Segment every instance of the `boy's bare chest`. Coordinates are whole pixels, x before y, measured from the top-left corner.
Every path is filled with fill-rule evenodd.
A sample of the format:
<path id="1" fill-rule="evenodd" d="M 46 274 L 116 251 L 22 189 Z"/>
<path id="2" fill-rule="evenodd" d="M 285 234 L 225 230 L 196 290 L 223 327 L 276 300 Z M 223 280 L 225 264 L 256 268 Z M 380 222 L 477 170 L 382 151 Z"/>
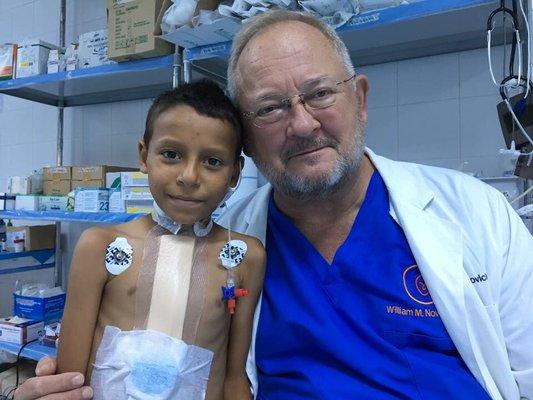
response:
<path id="1" fill-rule="evenodd" d="M 114 325 L 126 330 L 136 328 L 136 321 L 150 313 L 150 303 L 160 304 L 157 313 L 168 312 L 177 307 L 182 307 L 190 314 L 195 312 L 198 323 L 198 328 L 214 326 L 226 326 L 225 321 L 229 320 L 225 304 L 222 300 L 222 287 L 227 285 L 228 272 L 220 266 L 218 256 L 220 249 L 218 244 L 210 244 L 203 249 L 200 255 L 196 254 L 191 259 L 183 258 L 181 254 L 175 254 L 176 261 L 172 255 L 166 257 L 168 261 L 162 260 L 145 253 L 148 247 L 138 243 L 134 248 L 132 264 L 121 274 L 110 278 L 105 286 L 100 311 L 101 323 Z M 234 274 L 237 286 L 240 282 L 240 271 L 238 266 Z M 150 277 L 146 277 L 147 271 L 154 274 Z M 147 284 L 151 292 L 147 294 Z M 181 279 L 188 282 L 180 282 Z M 162 294 L 163 289 L 167 291 Z"/>

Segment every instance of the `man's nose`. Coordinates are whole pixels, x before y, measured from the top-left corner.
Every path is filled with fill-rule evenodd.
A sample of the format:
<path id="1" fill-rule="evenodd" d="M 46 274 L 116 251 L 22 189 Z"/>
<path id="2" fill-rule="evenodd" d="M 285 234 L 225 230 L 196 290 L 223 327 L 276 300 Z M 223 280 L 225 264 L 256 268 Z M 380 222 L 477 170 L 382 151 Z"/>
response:
<path id="1" fill-rule="evenodd" d="M 300 97 L 297 97 L 291 102 L 291 106 L 288 110 L 288 116 L 289 121 L 287 129 L 287 137 L 300 137 L 312 135 L 315 131 L 321 127 L 320 122 L 309 112 L 308 108 Z"/>

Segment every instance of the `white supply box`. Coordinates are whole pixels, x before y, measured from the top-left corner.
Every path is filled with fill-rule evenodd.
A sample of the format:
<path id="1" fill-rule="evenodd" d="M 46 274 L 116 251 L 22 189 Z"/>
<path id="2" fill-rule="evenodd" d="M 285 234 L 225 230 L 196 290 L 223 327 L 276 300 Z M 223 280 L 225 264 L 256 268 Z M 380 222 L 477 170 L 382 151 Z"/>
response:
<path id="1" fill-rule="evenodd" d="M 106 188 L 120 188 L 121 186 L 121 172 L 107 172 L 106 175 Z"/>
<path id="2" fill-rule="evenodd" d="M 110 188 L 109 191 L 109 212 L 119 212 L 121 213 L 126 211 L 125 202 L 122 198 L 121 192 L 121 188 Z"/>
<path id="3" fill-rule="evenodd" d="M 37 172 L 35 172 L 29 176 L 14 176 L 8 178 L 8 190 L 11 194 L 22 195 L 37 194 L 42 192 L 43 187 L 42 174 Z"/>
<path id="4" fill-rule="evenodd" d="M 80 69 L 89 68 L 111 63 L 108 59 L 107 52 L 107 46 L 108 42 L 107 29 L 103 29 L 101 30 L 93 31 L 82 34 L 79 36 L 78 59 L 78 64 Z"/>
<path id="5" fill-rule="evenodd" d="M 35 321 L 17 317 L 0 318 L 0 340 L 11 343 L 19 344 L 23 344 L 38 338 L 39 331 L 44 329 L 44 321 Z"/>
<path id="6" fill-rule="evenodd" d="M 9 177 L 8 182 L 8 191 L 13 194 L 17 194 L 26 195 L 31 193 L 31 181 L 30 177 L 24 176 L 12 176 L 14 177 Z"/>
<path id="7" fill-rule="evenodd" d="M 108 212 L 109 206 L 109 189 L 93 188 L 78 188 L 76 192 L 75 197 L 74 211 L 79 212 Z"/>
<path id="8" fill-rule="evenodd" d="M 47 64 L 49 53 L 51 49 L 58 49 L 58 47 L 38 39 L 26 39 L 19 44 L 18 48 L 17 57 L 16 78 L 32 76 L 47 73 Z"/>
<path id="9" fill-rule="evenodd" d="M 121 187 L 130 187 L 135 186 L 133 187 L 144 186 L 149 186 L 148 175 L 143 173 L 139 171 L 134 171 L 130 172 L 121 172 Z"/>
<path id="10" fill-rule="evenodd" d="M 148 186 L 137 186 L 133 187 L 125 186 L 122 189 L 122 200 L 146 200 L 153 201 L 153 197 Z"/>
<path id="11" fill-rule="evenodd" d="M 39 196 L 33 195 L 18 195 L 16 196 L 15 205 L 15 210 L 35 211 L 39 210 Z"/>
<path id="12" fill-rule="evenodd" d="M 53 73 L 57 73 L 65 70 L 65 60 L 61 51 L 57 49 L 52 49 L 49 54 L 47 64 L 47 73 L 49 74 Z"/>
<path id="13" fill-rule="evenodd" d="M 68 211 L 68 196 L 39 196 L 39 211 Z"/>
<path id="14" fill-rule="evenodd" d="M 67 48 L 65 54 L 65 69 L 66 71 L 70 71 L 77 70 L 78 68 L 78 44 L 70 44 Z"/>
<path id="15" fill-rule="evenodd" d="M 129 201 L 125 201 L 126 205 L 126 212 L 129 213 L 151 213 L 153 210 L 153 201 L 147 200 L 127 200 Z"/>

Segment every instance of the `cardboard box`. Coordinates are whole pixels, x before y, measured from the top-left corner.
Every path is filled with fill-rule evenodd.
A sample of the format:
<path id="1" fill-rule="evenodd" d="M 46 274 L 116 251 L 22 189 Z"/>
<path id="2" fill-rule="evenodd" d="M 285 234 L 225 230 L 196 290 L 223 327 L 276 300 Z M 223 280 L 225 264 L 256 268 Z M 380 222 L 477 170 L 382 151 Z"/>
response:
<path id="1" fill-rule="evenodd" d="M 130 186 L 149 186 L 148 175 L 143 173 L 139 171 L 133 172 L 121 172 L 121 187 Z"/>
<path id="2" fill-rule="evenodd" d="M 127 167 L 113 166 L 108 166 L 105 165 L 101 166 L 90 166 L 72 167 L 72 183 L 71 187 L 73 191 L 77 188 L 106 188 L 107 178 L 108 174 L 115 174 L 112 176 L 119 177 L 120 175 L 120 171 L 135 171 L 136 169 Z"/>
<path id="3" fill-rule="evenodd" d="M 108 58 L 107 51 L 108 42 L 107 29 L 103 29 L 101 30 L 93 31 L 82 34 L 79 36 L 78 57 L 78 65 L 79 69 L 82 69 L 94 67 L 111 63 Z"/>
<path id="4" fill-rule="evenodd" d="M 39 196 L 38 211 L 69 211 L 68 202 L 69 198 L 66 196 Z"/>
<path id="5" fill-rule="evenodd" d="M 43 183 L 43 194 L 46 196 L 66 196 L 71 190 L 71 180 L 49 181 L 45 180 Z"/>
<path id="6" fill-rule="evenodd" d="M 107 0 L 108 26 L 109 37 L 108 48 L 108 53 L 109 59 L 120 61 L 160 56 L 170 54 L 175 50 L 173 45 L 157 37 L 153 33 L 159 25 L 158 18 L 163 6 L 164 0 L 130 0 L 126 1 L 114 0 Z"/>
<path id="7" fill-rule="evenodd" d="M 72 167 L 68 166 L 63 166 L 59 167 L 43 167 L 43 181 L 49 181 L 72 180 Z"/>
<path id="8" fill-rule="evenodd" d="M 81 181 L 100 180 L 105 181 L 107 172 L 135 171 L 138 170 L 134 168 L 115 166 L 111 166 L 104 165 L 100 166 L 78 166 L 72 167 L 72 180 Z M 105 187 L 105 185 L 102 186 Z"/>
<path id="9" fill-rule="evenodd" d="M 46 74 L 47 70 L 47 63 L 50 49 L 58 49 L 58 47 L 38 39 L 28 39 L 19 44 L 17 51 L 16 76 L 18 78 L 32 76 L 42 74 Z"/>
<path id="10" fill-rule="evenodd" d="M 85 188 L 105 188 L 105 185 L 103 180 L 75 180 L 71 181 L 71 190 L 75 190 Z"/>
<path id="11" fill-rule="evenodd" d="M 20 238 L 24 239 L 25 251 L 31 251 L 49 249 L 55 248 L 56 225 L 40 225 L 38 226 L 32 226 L 6 227 L 7 243 L 8 248 L 13 248 L 13 241 Z"/>
<path id="12" fill-rule="evenodd" d="M 0 44 L 0 80 L 9 80 L 15 78 L 15 72 L 17 53 L 17 44 Z"/>
<path id="13" fill-rule="evenodd" d="M 47 323 L 59 321 L 62 317 L 65 304 L 66 294 L 64 293 L 47 297 L 25 296 L 19 294 L 17 292 L 13 293 L 14 314 L 18 316 Z"/>
<path id="14" fill-rule="evenodd" d="M 150 187 L 145 186 L 132 187 L 126 186 L 121 188 L 122 196 L 122 200 L 149 200 L 153 201 L 153 197 L 150 191 Z"/>
<path id="15" fill-rule="evenodd" d="M 71 190 L 71 186 L 72 168 L 69 166 L 63 166 L 59 167 L 43 167 L 43 194 L 46 196 L 66 196 Z"/>
<path id="16" fill-rule="evenodd" d="M 11 343 L 19 344 L 23 344 L 33 340 L 38 339 L 39 331 L 44 330 L 44 323 L 41 321 L 37 321 L 21 318 L 9 317 L 0 319 L 0 340 Z"/>
<path id="17" fill-rule="evenodd" d="M 35 211 L 39 210 L 39 196 L 33 195 L 17 195 L 16 198 L 15 205 L 15 210 Z"/>
<path id="18" fill-rule="evenodd" d="M 108 212 L 109 206 L 109 189 L 103 189 L 81 188 L 76 190 L 75 197 L 74 211 L 78 212 Z"/>

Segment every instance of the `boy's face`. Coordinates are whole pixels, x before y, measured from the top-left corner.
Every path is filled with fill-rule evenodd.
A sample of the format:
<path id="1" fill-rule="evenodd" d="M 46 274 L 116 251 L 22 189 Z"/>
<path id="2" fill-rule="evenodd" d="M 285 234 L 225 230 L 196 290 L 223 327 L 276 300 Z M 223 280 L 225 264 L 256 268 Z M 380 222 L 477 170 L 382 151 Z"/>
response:
<path id="1" fill-rule="evenodd" d="M 236 185 L 240 171 L 240 162 L 236 158 L 237 136 L 233 127 L 229 122 L 200 115 L 191 107 L 186 105 L 178 105 L 160 114 L 154 122 L 152 135 L 148 148 L 142 140 L 139 144 L 140 166 L 142 172 L 147 173 L 152 194 L 159 207 L 176 222 L 183 224 L 191 224 L 209 216 L 223 199 L 229 186 Z"/>

